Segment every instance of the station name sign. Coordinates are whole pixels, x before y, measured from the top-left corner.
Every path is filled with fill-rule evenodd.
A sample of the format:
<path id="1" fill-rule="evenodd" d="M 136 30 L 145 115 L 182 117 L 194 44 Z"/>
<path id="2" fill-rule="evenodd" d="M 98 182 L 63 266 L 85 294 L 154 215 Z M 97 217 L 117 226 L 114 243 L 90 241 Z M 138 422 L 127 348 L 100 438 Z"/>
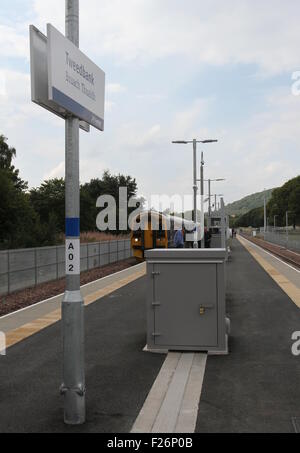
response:
<path id="1" fill-rule="evenodd" d="M 81 120 L 102 131 L 104 130 L 105 79 L 105 73 L 78 49 L 75 45 L 51 25 L 47 24 L 47 45 L 48 67 L 48 93 L 49 101 L 53 102 Z"/>

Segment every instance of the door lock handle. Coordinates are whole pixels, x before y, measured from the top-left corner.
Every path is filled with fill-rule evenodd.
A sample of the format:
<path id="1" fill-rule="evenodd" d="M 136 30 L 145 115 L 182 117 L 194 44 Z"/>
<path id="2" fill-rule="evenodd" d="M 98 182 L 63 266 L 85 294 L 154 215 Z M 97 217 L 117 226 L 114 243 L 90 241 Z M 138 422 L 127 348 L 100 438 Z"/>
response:
<path id="1" fill-rule="evenodd" d="M 215 308 L 215 305 L 211 304 L 209 305 L 201 305 L 200 308 L 200 315 L 204 315 L 206 312 L 206 310 L 210 310 Z"/>

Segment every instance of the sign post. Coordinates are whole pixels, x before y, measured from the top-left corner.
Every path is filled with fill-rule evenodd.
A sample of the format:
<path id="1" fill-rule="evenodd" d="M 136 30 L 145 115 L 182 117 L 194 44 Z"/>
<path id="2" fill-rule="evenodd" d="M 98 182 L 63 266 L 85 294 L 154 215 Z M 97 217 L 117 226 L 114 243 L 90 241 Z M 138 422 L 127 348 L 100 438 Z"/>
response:
<path id="1" fill-rule="evenodd" d="M 61 392 L 64 396 L 64 420 L 66 424 L 75 425 L 84 424 L 86 415 L 85 400 L 84 340 L 84 303 L 80 289 L 80 196 L 79 173 L 79 119 L 71 114 L 66 117 L 65 128 L 66 141 L 65 172 L 66 228 L 66 289 L 62 304 L 62 327 L 63 349 L 63 383 L 61 387 Z M 78 47 L 79 43 L 79 0 L 66 0 L 66 37 Z"/>
<path id="2" fill-rule="evenodd" d="M 85 401 L 84 338 L 84 303 L 80 290 L 80 193 L 79 170 L 79 127 L 88 132 L 91 125 L 99 130 L 104 131 L 105 79 L 105 73 L 84 54 L 79 49 L 79 0 L 65 0 L 66 36 L 62 34 L 49 23 L 47 27 L 47 37 L 34 27 L 30 25 L 31 75 L 31 89 L 32 101 L 52 112 L 65 120 L 65 185 L 66 249 L 66 289 L 62 304 L 63 369 L 63 382 L 61 386 L 61 392 L 64 396 L 64 419 L 66 424 L 75 425 L 84 424 L 86 415 Z"/>

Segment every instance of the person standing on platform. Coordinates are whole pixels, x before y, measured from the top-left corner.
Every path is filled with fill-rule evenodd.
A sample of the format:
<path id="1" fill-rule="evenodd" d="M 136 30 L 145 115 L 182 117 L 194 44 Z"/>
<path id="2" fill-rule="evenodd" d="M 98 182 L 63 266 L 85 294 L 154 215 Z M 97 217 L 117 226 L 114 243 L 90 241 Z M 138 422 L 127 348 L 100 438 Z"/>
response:
<path id="1" fill-rule="evenodd" d="M 175 248 L 184 248 L 184 229 L 182 229 L 177 231 L 174 238 L 174 242 Z"/>

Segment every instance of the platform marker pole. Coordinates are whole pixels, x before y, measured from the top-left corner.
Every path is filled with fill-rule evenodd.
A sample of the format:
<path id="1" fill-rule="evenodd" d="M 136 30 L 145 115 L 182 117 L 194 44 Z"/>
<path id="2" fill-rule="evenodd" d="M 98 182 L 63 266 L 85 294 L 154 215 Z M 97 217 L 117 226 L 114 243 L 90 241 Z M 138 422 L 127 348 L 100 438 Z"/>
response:
<path id="1" fill-rule="evenodd" d="M 211 202 L 211 181 L 209 178 L 208 183 L 209 199 L 209 213 L 208 218 L 209 216 L 208 221 L 208 228 L 212 227 L 211 226 L 211 217 L 212 213 Z"/>
<path id="2" fill-rule="evenodd" d="M 267 214 L 266 199 L 266 195 L 264 192 L 264 240 L 266 240 L 267 224 Z"/>
<path id="3" fill-rule="evenodd" d="M 194 221 L 196 229 L 195 233 L 194 234 L 194 241 L 193 248 L 197 249 L 198 248 L 197 227 L 196 228 L 197 222 L 197 194 L 198 190 L 197 179 L 197 141 L 195 138 L 193 141 L 193 179 L 194 183 L 193 187 L 194 195 Z"/>
<path id="4" fill-rule="evenodd" d="M 202 249 L 205 248 L 205 231 L 204 233 L 205 228 L 205 224 L 204 205 L 204 163 L 205 165 L 204 158 L 204 154 L 202 151 L 201 158 L 201 236 L 202 234 L 201 247 Z"/>
<path id="5" fill-rule="evenodd" d="M 66 289 L 62 304 L 62 327 L 63 349 L 63 383 L 61 387 L 61 392 L 64 396 L 64 422 L 69 425 L 79 425 L 84 423 L 86 418 L 85 397 L 84 343 L 84 302 L 80 290 L 80 194 L 79 171 L 79 119 L 70 115 L 66 118 L 65 127 L 66 152 L 65 161 L 65 187 L 66 209 Z M 66 37 L 79 48 L 79 0 L 65 0 L 66 28 Z"/>

